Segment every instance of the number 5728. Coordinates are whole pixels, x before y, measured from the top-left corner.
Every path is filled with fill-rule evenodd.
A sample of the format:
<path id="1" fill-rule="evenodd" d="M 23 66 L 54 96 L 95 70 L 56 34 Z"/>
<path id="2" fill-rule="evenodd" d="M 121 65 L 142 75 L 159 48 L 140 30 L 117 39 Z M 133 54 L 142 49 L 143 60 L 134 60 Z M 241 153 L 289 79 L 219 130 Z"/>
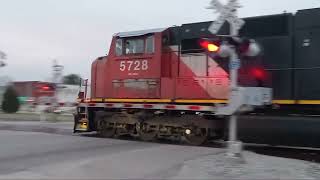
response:
<path id="1" fill-rule="evenodd" d="M 146 60 L 141 61 L 135 60 L 137 61 L 121 61 L 120 64 L 120 71 L 142 71 L 140 70 L 144 71 L 148 70 L 148 61 Z"/>

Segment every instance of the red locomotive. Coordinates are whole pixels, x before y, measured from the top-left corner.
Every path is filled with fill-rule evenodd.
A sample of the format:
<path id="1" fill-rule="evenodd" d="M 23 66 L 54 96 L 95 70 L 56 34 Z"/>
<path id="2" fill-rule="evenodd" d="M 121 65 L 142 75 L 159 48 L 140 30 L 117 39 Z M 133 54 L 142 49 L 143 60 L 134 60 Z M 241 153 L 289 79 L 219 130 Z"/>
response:
<path id="1" fill-rule="evenodd" d="M 180 136 L 185 134 L 191 144 L 201 144 L 209 137 L 221 139 L 225 121 L 210 116 L 210 111 L 212 111 L 215 103 L 227 103 L 229 88 L 229 79 L 228 70 L 207 54 L 206 51 L 218 50 L 218 46 L 214 50 L 209 40 L 204 48 L 204 40 L 195 43 L 193 47 L 181 51 L 181 46 L 172 43 L 173 33 L 172 28 L 156 29 L 141 31 L 121 33 L 114 35 L 111 45 L 109 56 L 99 58 L 92 63 L 91 95 L 90 108 L 79 107 L 78 124 L 79 128 L 74 129 L 95 129 L 102 135 L 108 137 L 127 134 L 140 136 L 143 140 L 151 140 L 159 136 Z M 198 115 L 197 112 L 205 112 L 209 115 Z"/>
<path id="2" fill-rule="evenodd" d="M 217 51 L 220 46 L 205 39 L 215 39 L 208 30 L 211 22 L 200 23 L 186 24 L 176 27 L 119 33 L 114 35 L 108 55 L 95 60 L 92 65 L 91 84 L 91 93 L 90 100 L 81 95 L 75 118 L 75 132 L 97 131 L 101 136 L 108 137 L 127 135 L 138 136 L 142 139 L 148 141 L 156 138 L 173 136 L 178 137 L 184 136 L 190 144 L 199 145 L 209 139 L 218 139 L 225 136 L 225 118 L 214 116 L 213 111 L 216 105 L 227 103 L 229 88 L 229 74 L 228 59 L 212 56 L 211 51 Z M 264 53 L 257 57 L 251 57 L 241 56 L 242 63 L 239 80 L 240 85 L 253 87 L 270 86 L 274 89 L 274 104 L 273 108 L 262 110 L 263 114 L 276 108 L 287 107 L 302 110 L 302 106 L 320 104 L 316 83 L 309 72 L 311 68 L 305 67 L 298 67 L 301 57 L 300 43 L 315 55 L 320 51 L 310 49 L 312 37 L 306 37 L 300 42 L 302 30 L 308 31 L 319 23 L 306 21 L 312 17 L 320 17 L 319 9 L 299 11 L 296 15 L 290 14 L 285 14 L 248 18 L 240 33 L 242 37 L 254 38 L 264 47 Z M 224 26 L 219 34 L 229 33 L 228 26 Z M 298 86 L 299 82 L 304 84 L 314 82 L 312 86 Z M 300 82 L 302 76 L 309 79 L 309 81 Z M 246 47 L 240 47 L 239 51 L 245 51 Z M 318 39 L 313 39 L 313 43 L 320 42 Z M 308 62 L 304 57 L 303 61 Z"/>

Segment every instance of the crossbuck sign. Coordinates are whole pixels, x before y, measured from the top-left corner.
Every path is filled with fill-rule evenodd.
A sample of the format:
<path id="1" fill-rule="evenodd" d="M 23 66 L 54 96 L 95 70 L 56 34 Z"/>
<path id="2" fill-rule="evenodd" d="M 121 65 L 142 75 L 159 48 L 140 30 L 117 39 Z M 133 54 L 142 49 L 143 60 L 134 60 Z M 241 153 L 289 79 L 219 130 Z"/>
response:
<path id="1" fill-rule="evenodd" d="M 209 28 L 209 31 L 213 34 L 217 34 L 225 22 L 226 21 L 230 23 L 231 27 L 232 30 L 230 35 L 234 36 L 238 35 L 238 33 L 241 28 L 245 23 L 244 20 L 238 18 L 237 15 L 237 9 L 241 7 L 237 0 L 229 0 L 229 2 L 225 5 L 224 5 L 217 0 L 212 0 L 208 9 L 212 9 L 216 10 L 217 13 L 220 13 L 220 15 L 217 20 L 213 22 Z"/>

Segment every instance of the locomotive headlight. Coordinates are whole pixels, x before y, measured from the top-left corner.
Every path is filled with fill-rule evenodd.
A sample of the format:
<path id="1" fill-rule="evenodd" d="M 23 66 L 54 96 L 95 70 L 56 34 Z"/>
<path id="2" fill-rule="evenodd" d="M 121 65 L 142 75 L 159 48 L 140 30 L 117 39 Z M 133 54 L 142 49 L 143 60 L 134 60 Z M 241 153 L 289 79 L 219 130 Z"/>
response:
<path id="1" fill-rule="evenodd" d="M 185 132 L 185 134 L 190 135 L 192 131 L 190 129 L 186 129 Z"/>

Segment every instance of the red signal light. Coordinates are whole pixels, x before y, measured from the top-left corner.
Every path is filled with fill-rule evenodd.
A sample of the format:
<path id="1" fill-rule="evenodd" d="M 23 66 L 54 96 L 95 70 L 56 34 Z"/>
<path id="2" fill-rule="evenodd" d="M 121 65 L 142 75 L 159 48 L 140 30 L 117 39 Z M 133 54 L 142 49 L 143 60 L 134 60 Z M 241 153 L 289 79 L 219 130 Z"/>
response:
<path id="1" fill-rule="evenodd" d="M 209 51 L 210 52 L 218 52 L 220 48 L 217 42 L 216 44 L 211 42 L 209 42 L 204 40 L 200 42 L 200 46 L 205 49 Z"/>
<path id="2" fill-rule="evenodd" d="M 201 42 L 200 40 L 200 46 L 203 48 L 207 48 L 209 43 L 210 42 L 206 41 L 202 40 Z"/>
<path id="3" fill-rule="evenodd" d="M 265 80 L 267 76 L 267 74 L 265 70 L 265 69 L 258 67 L 254 67 L 256 68 L 252 68 L 251 73 L 253 77 L 259 80 Z"/>
<path id="4" fill-rule="evenodd" d="M 44 86 L 43 85 L 42 90 L 47 91 L 51 89 L 49 86 Z"/>
<path id="5" fill-rule="evenodd" d="M 40 91 L 46 92 L 50 91 L 54 91 L 54 87 L 50 85 L 40 85 L 39 88 Z"/>

